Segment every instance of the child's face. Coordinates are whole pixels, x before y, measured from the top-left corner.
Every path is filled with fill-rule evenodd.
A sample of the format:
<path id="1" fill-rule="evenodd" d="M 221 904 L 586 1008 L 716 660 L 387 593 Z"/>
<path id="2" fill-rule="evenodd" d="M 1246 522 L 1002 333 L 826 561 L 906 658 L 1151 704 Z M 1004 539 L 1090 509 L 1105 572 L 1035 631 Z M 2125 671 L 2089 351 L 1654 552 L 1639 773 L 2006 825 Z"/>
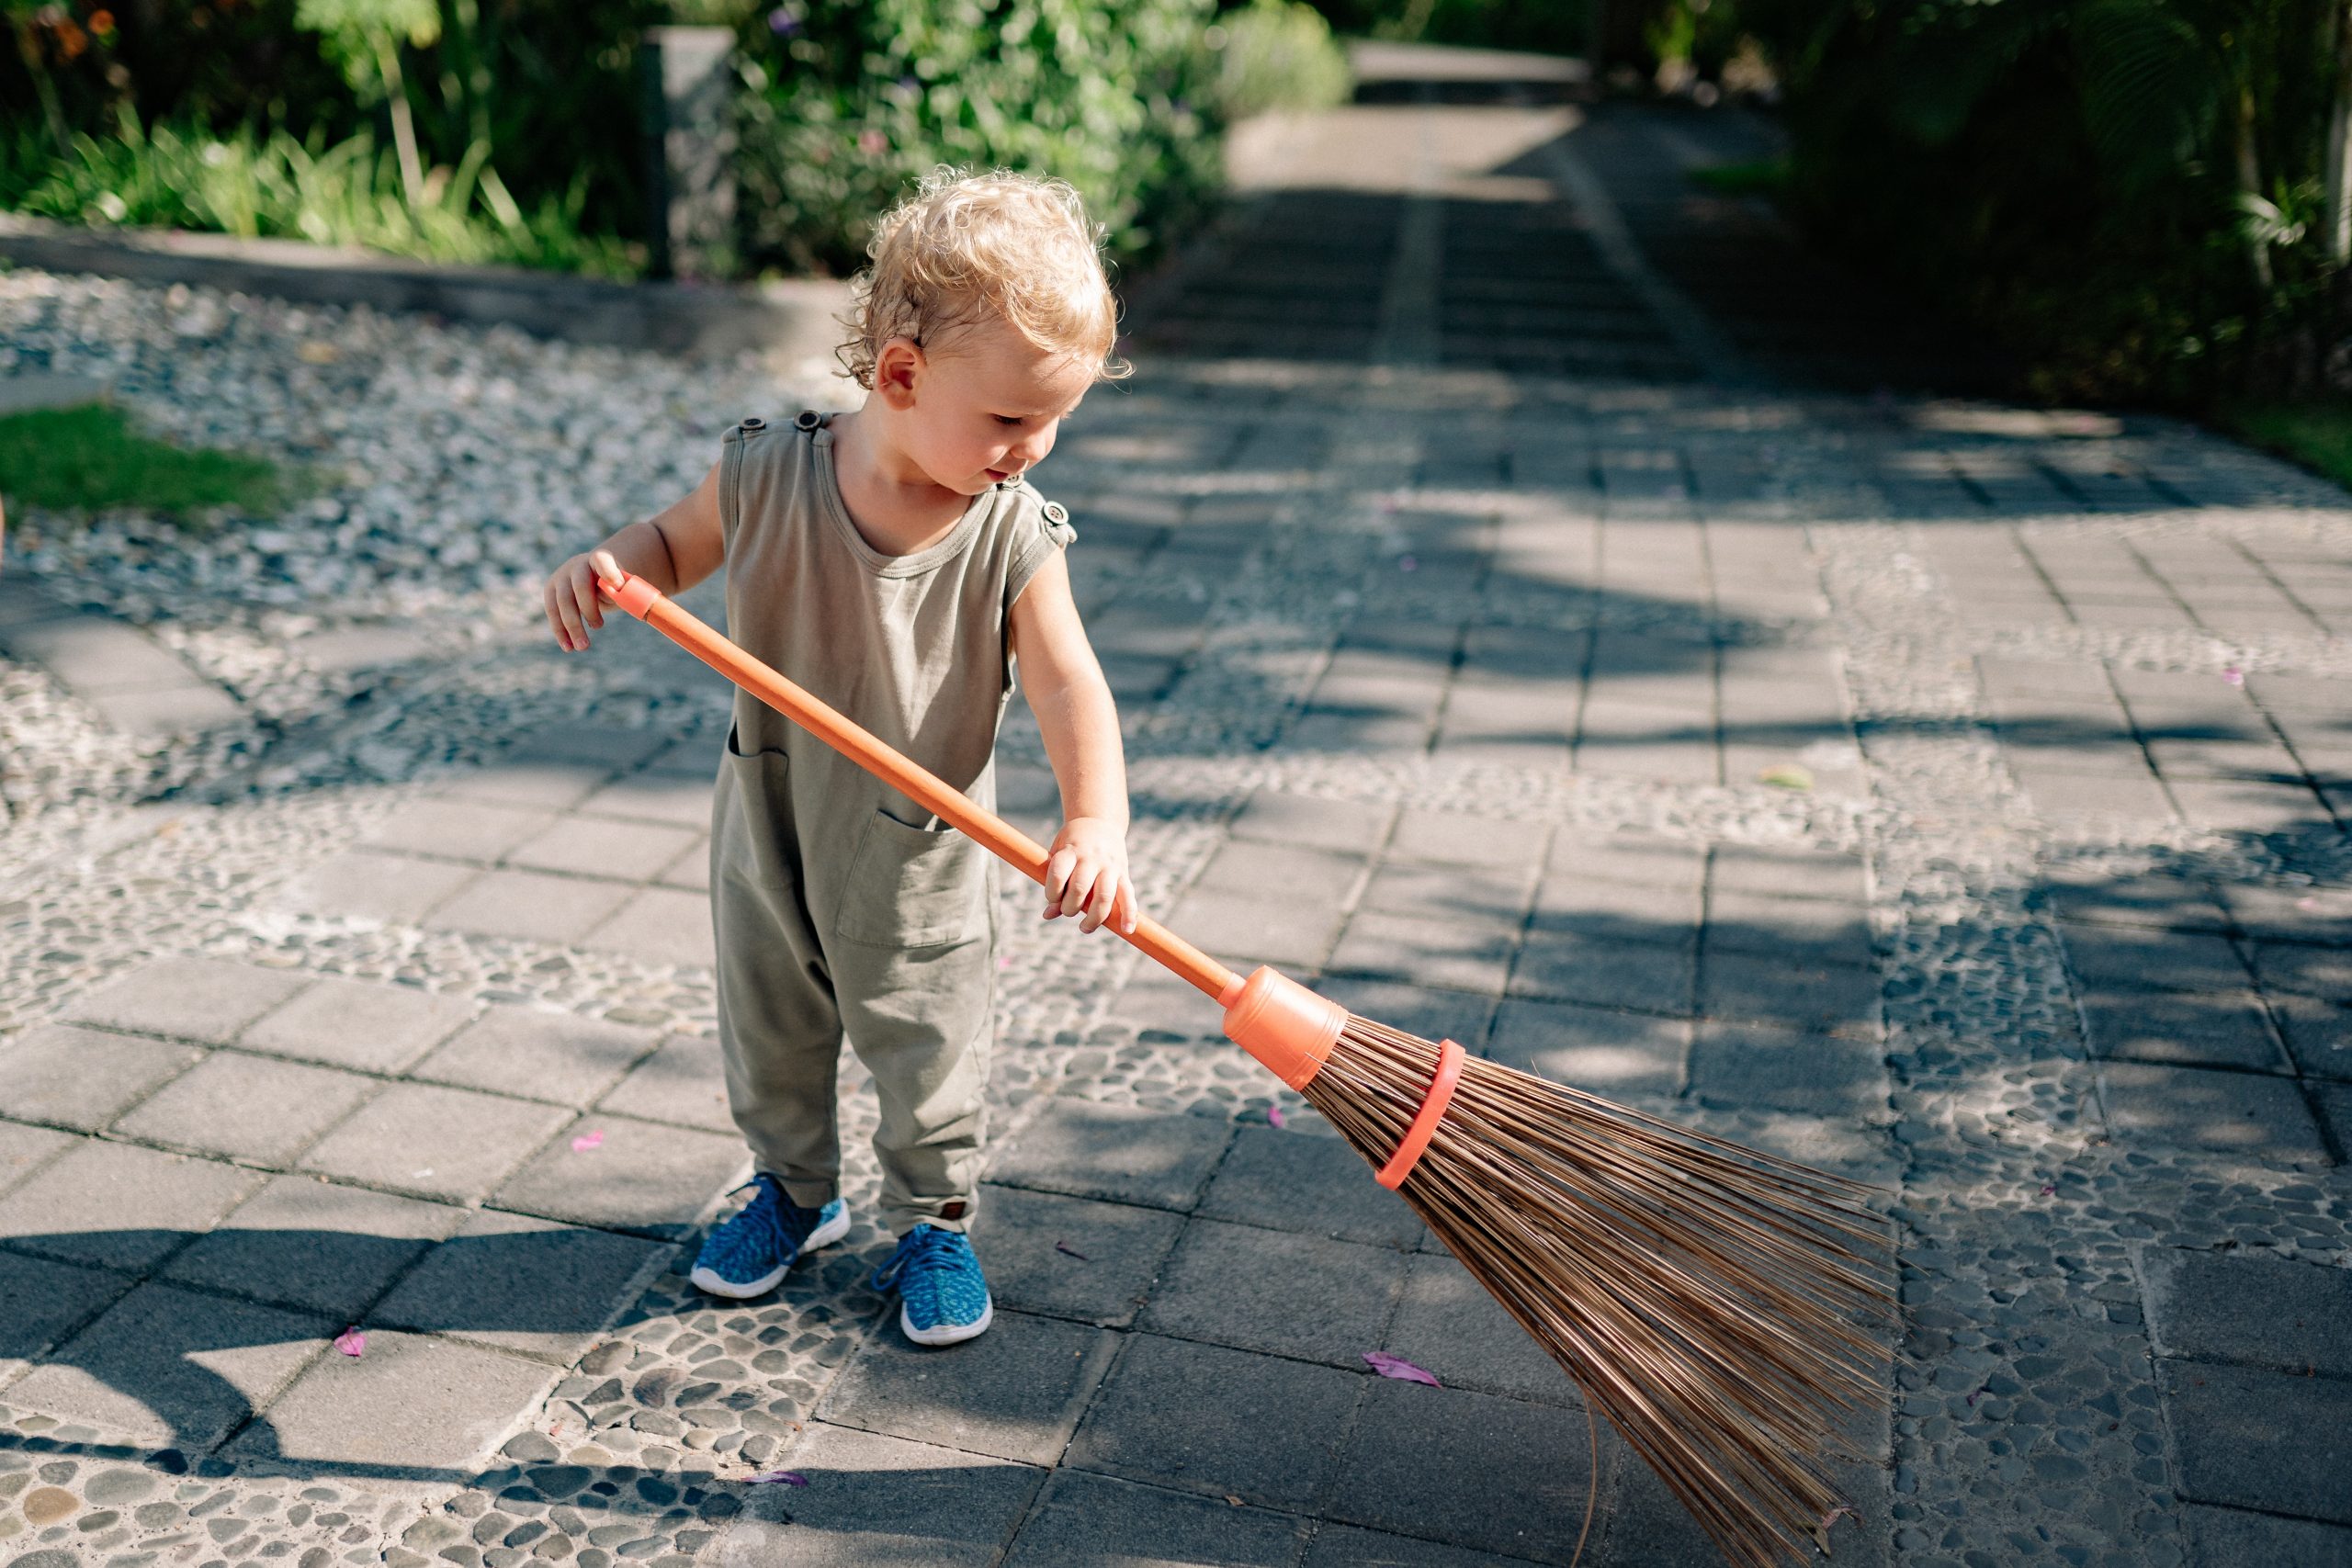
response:
<path id="1" fill-rule="evenodd" d="M 1006 324 L 993 323 L 965 332 L 930 354 L 903 340 L 894 340 L 876 359 L 876 392 L 899 416 L 902 446 L 916 464 L 941 487 L 969 495 L 1022 474 L 1051 452 L 1060 421 L 1073 412 L 1094 379 L 1095 367 L 1081 356 L 1039 349 Z"/>

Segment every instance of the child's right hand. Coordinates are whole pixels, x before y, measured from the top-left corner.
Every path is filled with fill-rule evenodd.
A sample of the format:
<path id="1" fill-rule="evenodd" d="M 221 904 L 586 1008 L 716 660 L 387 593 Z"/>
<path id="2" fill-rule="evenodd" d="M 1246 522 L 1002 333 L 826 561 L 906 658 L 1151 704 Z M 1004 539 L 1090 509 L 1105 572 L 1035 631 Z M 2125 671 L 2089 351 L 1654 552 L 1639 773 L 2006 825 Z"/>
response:
<path id="1" fill-rule="evenodd" d="M 543 593 L 545 608 L 560 646 L 567 651 L 583 651 L 590 646 L 588 629 L 602 627 L 602 616 L 598 585 L 599 575 L 616 580 L 626 575 L 610 552 L 602 548 L 568 558 L 549 576 Z"/>

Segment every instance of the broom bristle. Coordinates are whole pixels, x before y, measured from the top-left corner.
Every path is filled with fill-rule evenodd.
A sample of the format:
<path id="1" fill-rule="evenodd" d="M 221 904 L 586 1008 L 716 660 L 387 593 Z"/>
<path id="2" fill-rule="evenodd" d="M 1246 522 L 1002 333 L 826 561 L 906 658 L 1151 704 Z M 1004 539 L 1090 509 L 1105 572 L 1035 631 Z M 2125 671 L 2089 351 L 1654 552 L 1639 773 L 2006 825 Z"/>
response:
<path id="1" fill-rule="evenodd" d="M 1860 1457 L 1838 1431 L 1838 1417 L 1883 1397 L 1876 1371 L 1891 1355 L 1875 1330 L 1894 1316 L 1886 1222 L 1865 1206 L 1871 1189 L 1834 1175 L 1687 1130 L 1489 1061 L 1469 1058 L 1428 1147 L 1399 1191 L 1461 1263 L 1558 1362 L 1593 1406 L 1651 1466 L 1733 1562 L 1762 1568 L 1804 1557 L 1845 1504 L 1828 1472 L 1833 1461 Z M 1388 1159 L 1427 1096 L 1440 1046 L 1375 1021 L 1351 1016 L 1305 1098 L 1375 1166 Z"/>

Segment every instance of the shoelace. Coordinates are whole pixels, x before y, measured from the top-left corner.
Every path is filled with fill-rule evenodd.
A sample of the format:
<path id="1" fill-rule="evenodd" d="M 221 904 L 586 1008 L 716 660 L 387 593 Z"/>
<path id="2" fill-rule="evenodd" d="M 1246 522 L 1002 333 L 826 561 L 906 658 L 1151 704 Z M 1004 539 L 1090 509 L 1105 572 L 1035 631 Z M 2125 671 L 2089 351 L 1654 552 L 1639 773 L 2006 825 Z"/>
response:
<path id="1" fill-rule="evenodd" d="M 887 1291 L 898 1285 L 911 1267 L 944 1267 L 961 1263 L 968 1247 L 962 1235 L 922 1224 L 902 1237 L 893 1254 L 872 1276 L 871 1288 L 878 1292 Z"/>

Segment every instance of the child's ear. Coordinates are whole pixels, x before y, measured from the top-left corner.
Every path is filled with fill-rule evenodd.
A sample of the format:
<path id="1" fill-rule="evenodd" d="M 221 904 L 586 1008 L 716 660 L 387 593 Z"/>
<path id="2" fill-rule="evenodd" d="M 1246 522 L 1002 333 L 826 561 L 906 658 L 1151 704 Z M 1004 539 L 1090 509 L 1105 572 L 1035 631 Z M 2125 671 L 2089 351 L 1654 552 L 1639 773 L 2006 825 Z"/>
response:
<path id="1" fill-rule="evenodd" d="M 927 363 L 922 349 L 910 339 L 899 336 L 889 339 L 876 355 L 874 373 L 874 392 L 891 409 L 901 412 L 915 406 L 917 384 Z"/>

